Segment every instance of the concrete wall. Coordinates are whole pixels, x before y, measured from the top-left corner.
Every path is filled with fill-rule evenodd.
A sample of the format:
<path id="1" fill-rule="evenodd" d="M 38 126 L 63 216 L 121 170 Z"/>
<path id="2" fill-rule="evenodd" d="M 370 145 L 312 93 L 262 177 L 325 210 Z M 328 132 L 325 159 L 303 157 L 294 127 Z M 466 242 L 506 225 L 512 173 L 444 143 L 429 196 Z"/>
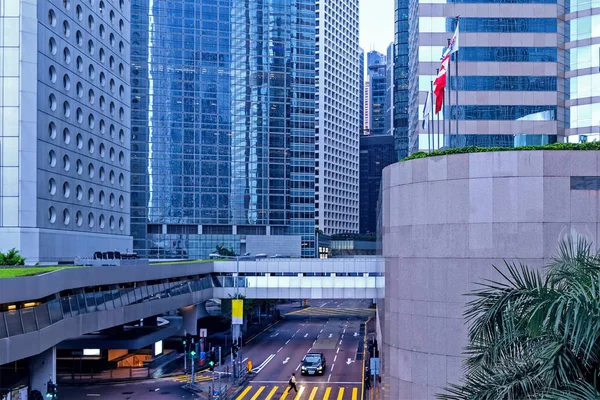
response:
<path id="1" fill-rule="evenodd" d="M 274 235 L 248 235 L 246 238 L 246 251 L 254 255 L 262 253 L 272 255 L 276 254 L 294 257 L 301 257 L 301 252 L 302 248 L 301 243 L 301 236 L 299 235 L 280 236 Z"/>
<path id="2" fill-rule="evenodd" d="M 383 253 L 385 260 L 385 323 L 383 327 L 383 366 L 387 399 L 432 399 L 447 382 L 458 382 L 462 372 L 462 350 L 467 342 L 467 326 L 463 318 L 465 294 L 475 288 L 474 282 L 496 277 L 491 265 L 502 267 L 503 260 L 518 261 L 533 267 L 542 267 L 555 255 L 559 241 L 573 233 L 578 233 L 597 245 L 599 232 L 598 190 L 571 189 L 572 176 L 599 177 L 599 151 L 510 151 L 443 156 L 396 163 L 384 169 L 383 190 Z"/>

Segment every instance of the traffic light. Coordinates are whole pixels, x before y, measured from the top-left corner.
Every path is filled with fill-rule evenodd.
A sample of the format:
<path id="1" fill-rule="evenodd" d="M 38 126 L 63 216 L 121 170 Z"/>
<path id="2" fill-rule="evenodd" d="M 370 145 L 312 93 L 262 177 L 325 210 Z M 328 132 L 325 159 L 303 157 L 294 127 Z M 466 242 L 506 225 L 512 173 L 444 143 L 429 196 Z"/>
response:
<path id="1" fill-rule="evenodd" d="M 190 357 L 193 358 L 196 356 L 196 352 L 195 350 L 191 350 L 190 353 Z"/>
<path id="2" fill-rule="evenodd" d="M 238 350 L 239 352 L 239 346 L 238 348 L 237 344 L 233 344 L 232 349 L 232 354 L 234 358 L 237 358 Z"/>
<path id="3" fill-rule="evenodd" d="M 49 380 L 47 384 L 47 388 L 46 397 L 48 398 L 55 399 L 58 393 L 58 385 L 53 383 L 52 380 Z"/>
<path id="4" fill-rule="evenodd" d="M 215 364 L 213 360 L 211 359 L 208 364 L 209 364 L 209 368 L 211 372 L 214 371 L 214 366 Z"/>

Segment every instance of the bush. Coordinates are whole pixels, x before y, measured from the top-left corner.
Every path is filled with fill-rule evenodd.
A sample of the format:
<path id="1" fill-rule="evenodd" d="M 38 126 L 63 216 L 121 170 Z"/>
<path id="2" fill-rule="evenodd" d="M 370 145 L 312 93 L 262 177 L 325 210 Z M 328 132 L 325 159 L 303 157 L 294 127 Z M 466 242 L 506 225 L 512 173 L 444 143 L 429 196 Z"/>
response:
<path id="1" fill-rule="evenodd" d="M 586 143 L 556 143 L 538 146 L 504 147 L 485 147 L 467 146 L 459 148 L 455 148 L 433 151 L 428 153 L 426 152 L 416 152 L 400 161 L 406 161 L 423 158 L 430 157 L 454 154 L 459 154 L 485 152 L 510 151 L 535 150 L 600 150 L 600 142 L 590 142 Z"/>
<path id="2" fill-rule="evenodd" d="M 0 252 L 0 266 L 25 265 L 25 258 L 20 255 L 18 250 L 12 247 L 8 252 L 4 253 Z"/>

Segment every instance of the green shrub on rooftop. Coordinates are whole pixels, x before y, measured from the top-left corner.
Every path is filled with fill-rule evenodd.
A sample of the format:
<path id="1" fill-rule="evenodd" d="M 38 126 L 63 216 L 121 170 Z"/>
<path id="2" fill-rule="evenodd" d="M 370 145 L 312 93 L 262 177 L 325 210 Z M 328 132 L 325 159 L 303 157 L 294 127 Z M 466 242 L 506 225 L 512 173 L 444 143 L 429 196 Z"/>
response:
<path id="1" fill-rule="evenodd" d="M 423 158 L 455 154 L 460 154 L 484 152 L 512 151 L 535 150 L 600 150 L 600 142 L 589 142 L 587 143 L 558 143 L 536 146 L 504 147 L 486 147 L 468 146 L 457 148 L 452 148 L 440 150 L 436 150 L 431 152 L 416 152 L 400 161 L 406 161 Z"/>

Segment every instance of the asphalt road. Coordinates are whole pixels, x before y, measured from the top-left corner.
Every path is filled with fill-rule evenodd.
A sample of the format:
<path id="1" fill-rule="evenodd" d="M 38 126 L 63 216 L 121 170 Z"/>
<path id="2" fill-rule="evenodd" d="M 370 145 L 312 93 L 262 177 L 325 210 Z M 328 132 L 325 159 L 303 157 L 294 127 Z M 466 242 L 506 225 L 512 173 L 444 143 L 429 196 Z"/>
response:
<path id="1" fill-rule="evenodd" d="M 87 399 L 124 400 L 128 399 L 133 400 L 158 399 L 164 400 L 179 399 L 192 399 L 197 398 L 191 393 L 185 390 L 181 389 L 182 383 L 164 380 L 156 380 L 158 381 L 109 385 L 101 385 L 81 387 L 70 386 L 63 386 L 59 388 L 59 398 L 62 400 L 83 400 Z"/>
<path id="2" fill-rule="evenodd" d="M 356 357 L 360 339 L 360 326 L 368 317 L 357 312 L 364 311 L 369 302 L 353 301 L 314 301 L 309 309 L 290 309 L 286 315 L 286 319 L 276 324 L 247 344 L 243 351 L 242 357 L 253 362 L 254 376 L 236 400 L 318 400 L 356 400 L 361 399 L 363 360 Z M 309 352 L 323 352 L 327 361 L 327 371 L 321 376 L 300 376 L 301 359 Z M 288 393 L 287 388 L 291 373 L 296 373 L 298 393 Z M 349 309 L 358 311 L 348 313 Z"/>

